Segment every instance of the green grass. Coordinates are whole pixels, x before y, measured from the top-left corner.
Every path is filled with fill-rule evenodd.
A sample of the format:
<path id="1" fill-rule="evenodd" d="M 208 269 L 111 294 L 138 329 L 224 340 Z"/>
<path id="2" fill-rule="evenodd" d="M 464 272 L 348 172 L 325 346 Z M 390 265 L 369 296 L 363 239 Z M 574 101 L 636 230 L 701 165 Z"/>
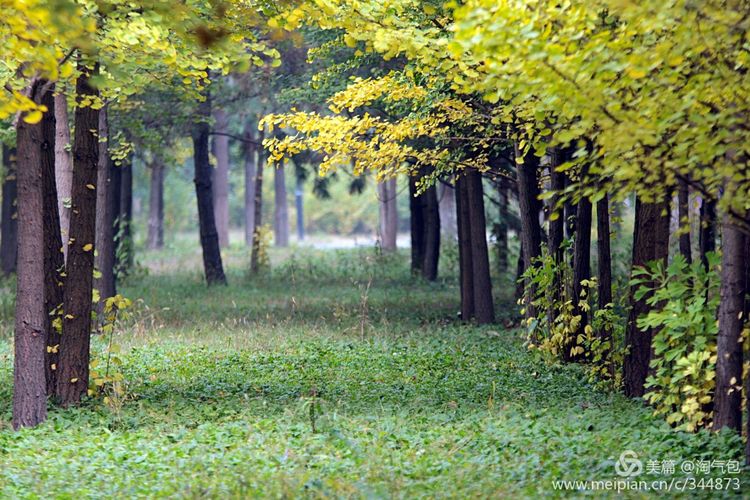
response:
<path id="1" fill-rule="evenodd" d="M 553 479 L 615 479 L 614 463 L 622 451 L 632 449 L 644 460 L 725 459 L 741 457 L 741 444 L 735 436 L 676 433 L 639 403 L 596 388 L 579 366 L 547 365 L 525 350 L 519 332 L 498 326 L 479 328 L 456 323 L 458 293 L 453 275 L 434 285 L 410 278 L 405 255 L 380 257 L 371 250 L 336 252 L 293 251 L 274 255 L 275 271 L 254 280 L 245 276 L 245 251 L 235 247 L 228 252 L 230 286 L 208 289 L 201 282 L 198 254 L 191 250 L 149 255 L 146 263 L 153 271 L 124 287 L 123 292 L 136 300 L 133 317 L 117 332 L 116 341 L 124 347 L 122 372 L 128 384 L 123 408 L 117 410 L 97 399 L 71 410 L 52 409 L 48 422 L 35 429 L 13 432 L 9 429 L 12 377 L 11 343 L 0 339 L 0 498 L 245 497 L 343 497 L 368 498 L 554 496 Z M 497 279 L 498 311 L 503 322 L 514 317 L 510 282 Z M 94 350 L 100 355 L 107 339 L 96 338 Z M 3 317 L 6 332 L 11 318 Z"/>

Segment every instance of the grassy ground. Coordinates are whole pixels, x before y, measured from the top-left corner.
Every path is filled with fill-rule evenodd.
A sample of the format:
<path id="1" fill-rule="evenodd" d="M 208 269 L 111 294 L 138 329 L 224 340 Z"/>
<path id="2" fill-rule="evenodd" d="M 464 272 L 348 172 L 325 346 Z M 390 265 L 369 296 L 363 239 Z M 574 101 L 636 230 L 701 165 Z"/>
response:
<path id="1" fill-rule="evenodd" d="M 12 378 L 11 341 L 0 340 L 0 498 L 33 497 L 87 498 L 124 497 L 435 497 L 562 496 L 552 487 L 555 480 L 615 479 L 615 462 L 623 450 L 634 450 L 642 460 L 670 460 L 731 459 L 741 456 L 739 439 L 724 435 L 675 433 L 638 403 L 595 388 L 579 366 L 548 366 L 524 349 L 519 333 L 501 326 L 513 313 L 509 282 L 497 283 L 501 325 L 478 329 L 455 322 L 458 294 L 453 277 L 433 285 L 410 279 L 405 257 L 379 257 L 371 250 L 317 253 L 309 250 L 274 255 L 275 271 L 253 280 L 244 275 L 245 250 L 228 251 L 230 287 L 207 289 L 201 283 L 198 253 L 185 249 L 148 256 L 150 272 L 124 286 L 124 294 L 136 300 L 133 317 L 118 332 L 114 341 L 124 347 L 122 372 L 128 385 L 124 399 L 106 404 L 100 399 L 89 400 L 81 409 L 53 410 L 46 425 L 15 433 L 9 429 Z M 108 339 L 96 338 L 95 347 L 99 359 Z M 2 303 L 4 332 L 11 319 Z M 701 490 L 692 493 L 717 495 L 717 490 Z M 664 477 L 650 473 L 648 481 Z"/>

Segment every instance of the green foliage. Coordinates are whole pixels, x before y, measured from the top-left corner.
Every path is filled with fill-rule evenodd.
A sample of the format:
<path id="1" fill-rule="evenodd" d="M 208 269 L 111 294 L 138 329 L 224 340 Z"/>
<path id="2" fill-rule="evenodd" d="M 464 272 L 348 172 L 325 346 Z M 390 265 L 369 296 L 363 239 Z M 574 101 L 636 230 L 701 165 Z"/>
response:
<path id="1" fill-rule="evenodd" d="M 715 386 L 717 321 L 715 316 L 719 303 L 717 266 L 720 260 L 717 254 L 707 254 L 708 271 L 699 260 L 689 265 L 681 254 L 676 254 L 668 268 L 660 261 L 653 262 L 645 268 L 635 269 L 632 284 L 639 286 L 635 297 L 639 300 L 648 295 L 647 302 L 652 307 L 648 314 L 638 319 L 638 326 L 643 332 L 651 329 L 655 332 L 652 340 L 653 354 L 650 366 L 653 374 L 648 377 L 646 387 L 650 389 L 645 398 L 654 406 L 656 415 L 664 415 L 669 423 L 682 430 L 692 431 L 710 426 L 712 415 L 710 407 Z"/>

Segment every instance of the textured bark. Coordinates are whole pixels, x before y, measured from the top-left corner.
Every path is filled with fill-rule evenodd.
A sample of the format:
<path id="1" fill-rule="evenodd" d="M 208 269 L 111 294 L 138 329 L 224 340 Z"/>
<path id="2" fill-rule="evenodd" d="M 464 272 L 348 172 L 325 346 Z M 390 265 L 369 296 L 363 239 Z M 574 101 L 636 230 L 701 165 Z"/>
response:
<path id="1" fill-rule="evenodd" d="M 35 426 L 45 420 L 47 415 L 47 406 L 45 372 L 46 324 L 44 274 L 43 199 L 41 147 L 43 123 L 29 124 L 19 118 L 16 128 L 17 136 L 18 242 L 14 351 L 14 381 L 12 422 L 14 429 Z M 35 80 L 32 84 L 29 95 L 32 100 L 38 101 L 44 82 Z"/>
<path id="2" fill-rule="evenodd" d="M 597 306 L 600 311 L 606 309 L 608 305 L 612 302 L 612 277 L 611 244 L 610 240 L 611 234 L 608 196 L 606 196 L 597 202 L 597 233 L 598 267 L 598 297 Z M 597 332 L 598 337 L 603 341 L 612 341 L 612 333 L 608 328 L 604 328 Z M 605 351 L 602 355 L 601 365 L 605 366 L 611 366 L 609 362 L 609 351 Z"/>
<path id="3" fill-rule="evenodd" d="M 209 160 L 209 126 L 207 122 L 211 112 L 210 96 L 206 95 L 205 101 L 198 103 L 197 118 L 192 130 L 192 138 L 194 150 L 194 161 L 195 175 L 194 179 L 198 209 L 200 238 L 203 256 L 204 270 L 208 286 L 220 284 L 224 286 L 227 282 L 223 267 L 218 235 L 215 222 L 211 175 L 211 166 Z"/>
<path id="4" fill-rule="evenodd" d="M 120 198 L 120 228 L 118 242 L 117 261 L 118 276 L 127 276 L 133 266 L 134 260 L 134 250 L 132 234 L 133 190 L 132 156 L 128 156 L 121 167 L 122 171 Z"/>
<path id="5" fill-rule="evenodd" d="M 164 182 L 166 170 L 163 163 L 157 159 L 150 164 L 150 180 L 147 246 L 148 250 L 157 250 L 163 248 L 164 242 Z"/>
<path id="6" fill-rule="evenodd" d="M 700 213 L 701 227 L 699 236 L 700 258 L 705 268 L 709 265 L 705 255 L 716 250 L 716 202 L 712 200 L 708 200 L 704 198 L 701 204 Z"/>
<path id="7" fill-rule="evenodd" d="M 397 204 L 396 194 L 397 185 L 395 177 L 386 180 L 378 184 L 379 201 L 380 209 L 380 230 L 381 248 L 385 251 L 395 251 L 397 246 Z"/>
<path id="8" fill-rule="evenodd" d="M 456 204 L 456 195 L 454 187 L 441 182 L 438 185 L 438 193 L 439 213 L 441 224 L 441 236 L 451 241 L 456 241 L 458 233 L 457 231 Z"/>
<path id="9" fill-rule="evenodd" d="M 653 260 L 662 260 L 666 263 L 668 253 L 669 225 L 668 202 L 654 203 L 644 203 L 636 197 L 634 236 L 632 255 L 632 266 L 643 266 Z M 626 329 L 626 346 L 628 350 L 624 362 L 624 391 L 627 396 L 634 397 L 641 397 L 644 393 L 644 384 L 648 374 L 651 357 L 651 346 L 653 331 L 640 331 L 636 325 L 637 318 L 648 312 L 647 295 L 636 301 L 634 295 L 638 287 L 632 286 L 630 292 L 630 302 L 631 308 Z"/>
<path id="10" fill-rule="evenodd" d="M 75 126 L 73 152 L 74 169 L 71 196 L 70 234 L 66 267 L 66 283 L 63 302 L 63 332 L 60 343 L 60 353 L 55 394 L 57 401 L 65 407 L 79 403 L 88 390 L 92 300 L 96 214 L 99 144 L 97 134 L 99 122 L 99 111 L 91 108 L 77 106 L 75 112 Z M 98 95 L 98 91 L 91 86 L 88 79 L 89 69 L 81 67 L 82 74 L 77 79 L 76 94 L 81 100 Z"/>
<path id="11" fill-rule="evenodd" d="M 252 143 L 246 142 L 243 147 L 244 159 L 244 179 L 245 183 L 244 196 L 245 234 L 245 245 L 252 248 L 253 238 L 255 230 L 255 192 L 256 170 L 256 148 Z M 245 128 L 244 136 L 247 141 L 253 140 L 252 128 L 252 124 L 248 123 Z"/>
<path id="12" fill-rule="evenodd" d="M 585 308 L 580 306 L 584 289 L 582 282 L 591 278 L 591 243 L 592 209 L 591 201 L 587 198 L 583 198 L 577 203 L 576 232 L 574 243 L 573 266 L 573 281 L 572 286 L 573 314 L 581 317 L 578 333 L 582 333 L 588 324 L 588 314 Z M 563 352 L 563 357 L 569 361 L 579 361 L 583 358 L 579 355 L 571 355 L 570 348 L 577 345 L 576 338 L 569 338 L 568 343 Z"/>
<path id="13" fill-rule="evenodd" d="M 482 180 L 481 174 L 477 171 L 471 170 L 466 173 L 470 223 L 470 236 L 472 251 L 472 264 L 474 295 L 474 314 L 477 324 L 488 324 L 494 322 L 494 309 L 488 250 L 486 234 L 486 224 Z"/>
<path id="14" fill-rule="evenodd" d="M 230 168 L 229 147 L 229 137 L 221 134 L 228 134 L 228 117 L 226 111 L 217 108 L 214 112 L 215 126 L 215 132 L 220 133 L 213 136 L 213 144 L 217 165 L 213 171 L 212 184 L 215 220 L 220 245 L 223 249 L 229 246 L 229 172 Z"/>
<path id="15" fill-rule="evenodd" d="M 109 130 L 106 106 L 99 111 L 99 144 L 97 182 L 96 217 L 96 229 L 95 246 L 96 250 L 95 265 L 101 275 L 94 280 L 94 286 L 99 292 L 102 301 L 116 294 L 115 273 L 115 231 L 114 222 L 116 215 L 114 211 L 116 207 L 114 198 L 120 195 L 115 193 L 113 178 L 114 165 L 109 153 L 108 140 Z M 101 310 L 101 302 L 97 309 Z"/>
<path id="16" fill-rule="evenodd" d="M 679 246 L 680 253 L 683 255 L 688 263 L 692 263 L 691 237 L 690 232 L 689 201 L 689 186 L 685 181 L 681 181 L 679 185 L 678 196 L 678 210 Z"/>
<path id="17" fill-rule="evenodd" d="M 70 222 L 70 204 L 73 169 L 71 150 L 71 139 L 68 112 L 67 99 L 64 94 L 54 95 L 54 110 L 56 121 L 55 154 L 55 171 L 61 234 L 64 242 L 68 241 Z M 63 246 L 64 258 L 67 259 L 67 244 Z"/>
<path id="18" fill-rule="evenodd" d="M 538 199 L 539 191 L 538 179 L 539 159 L 531 152 L 524 159 L 524 163 L 517 165 L 517 182 L 519 206 L 519 212 L 521 223 L 521 242 L 523 249 L 524 270 L 528 269 L 541 254 L 541 229 L 539 221 L 540 203 Z M 525 315 L 527 319 L 536 317 L 537 313 L 531 301 L 534 292 L 529 284 L 526 285 L 524 295 Z M 515 153 L 518 158 L 522 154 L 516 145 Z"/>
<path id="19" fill-rule="evenodd" d="M 409 196 L 410 218 L 411 252 L 411 270 L 414 275 L 422 274 L 424 264 L 425 246 L 425 227 L 424 214 L 420 197 L 417 196 L 417 192 L 416 177 L 409 177 Z"/>
<path id="20" fill-rule="evenodd" d="M 263 169 L 265 158 L 262 148 L 257 150 L 257 159 L 255 185 L 254 204 L 254 227 L 250 268 L 252 274 L 257 274 L 259 270 L 259 256 L 261 243 L 259 230 L 262 226 L 262 219 Z M 259 142 L 262 143 L 264 135 L 261 131 Z"/>
<path id="21" fill-rule="evenodd" d="M 16 149 L 3 144 L 2 149 L 2 156 L 4 176 L 2 182 L 2 213 L 0 225 L 0 272 L 6 276 L 16 272 L 18 229 L 17 206 L 17 156 Z"/>
<path id="22" fill-rule="evenodd" d="M 45 294 L 45 308 L 46 314 L 45 331 L 47 335 L 47 343 L 45 368 L 47 395 L 54 395 L 57 377 L 56 369 L 59 359 L 60 334 L 53 326 L 53 320 L 60 315 L 63 299 L 63 272 L 65 263 L 62 249 L 61 226 L 59 215 L 58 195 L 56 185 L 56 117 L 54 113 L 54 98 L 51 91 L 42 96 L 42 104 L 52 111 L 45 113 L 42 123 L 41 161 L 42 167 L 44 248 Z"/>
<path id="23" fill-rule="evenodd" d="M 436 281 L 438 273 L 441 233 L 440 228 L 441 226 L 439 208 L 437 196 L 437 190 L 435 186 L 431 186 L 419 197 L 420 203 L 420 208 L 423 215 L 423 242 L 424 246 L 423 257 L 422 274 L 425 279 L 429 281 Z"/>
<path id="24" fill-rule="evenodd" d="M 550 191 L 554 194 L 550 199 L 551 213 L 555 214 L 558 218 L 550 217 L 549 223 L 548 249 L 556 264 L 556 272 L 552 292 L 557 303 L 561 302 L 565 293 L 563 279 L 563 267 L 565 255 L 563 244 L 565 234 L 565 218 L 564 207 L 559 207 L 561 197 L 566 185 L 566 174 L 555 169 L 565 161 L 564 151 L 554 147 L 551 153 L 550 174 Z M 547 318 L 548 328 L 552 330 L 556 312 L 552 306 L 547 310 Z"/>
<path id="25" fill-rule="evenodd" d="M 495 247 L 497 255 L 498 269 L 501 273 L 506 273 L 509 267 L 508 225 L 509 211 L 509 197 L 508 188 L 501 183 L 498 183 L 499 213 L 499 221 L 494 231 L 496 240 Z"/>
<path id="26" fill-rule="evenodd" d="M 459 259 L 460 283 L 461 305 L 461 317 L 463 321 L 470 321 L 474 316 L 475 307 L 474 298 L 474 281 L 472 257 L 472 250 L 470 229 L 471 225 L 467 187 L 467 182 L 464 175 L 459 175 L 456 181 L 456 186 L 455 190 L 456 198 L 458 242 L 459 246 Z"/>
<path id="27" fill-rule="evenodd" d="M 274 170 L 274 228 L 275 246 L 280 247 L 287 247 L 289 244 L 289 219 L 288 200 L 285 175 L 285 165 L 282 161 Z"/>
<path id="28" fill-rule="evenodd" d="M 734 224 L 729 216 L 724 216 L 722 223 L 722 257 L 719 320 L 719 329 L 717 343 L 716 384 L 714 407 L 713 429 L 717 431 L 725 427 L 740 431 L 742 426 L 742 371 L 743 357 L 741 336 L 745 321 L 745 296 L 748 291 L 746 263 L 750 257 L 747 253 L 747 236 Z"/>

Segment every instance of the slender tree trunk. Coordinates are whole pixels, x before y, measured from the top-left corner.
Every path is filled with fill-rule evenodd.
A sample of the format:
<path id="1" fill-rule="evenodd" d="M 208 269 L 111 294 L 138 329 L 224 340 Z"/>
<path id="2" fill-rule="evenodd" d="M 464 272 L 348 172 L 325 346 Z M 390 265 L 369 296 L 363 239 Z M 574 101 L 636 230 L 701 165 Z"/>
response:
<path id="1" fill-rule="evenodd" d="M 397 215 L 397 204 L 396 195 L 397 187 L 396 178 L 392 177 L 378 184 L 380 204 L 380 226 L 381 246 L 384 251 L 395 251 L 397 246 L 397 226 L 398 222 Z"/>
<path id="2" fill-rule="evenodd" d="M 150 250 L 158 250 L 163 248 L 164 242 L 164 182 L 166 170 L 163 164 L 159 159 L 155 159 L 150 166 L 150 170 L 151 174 L 150 179 L 149 204 L 147 247 Z"/>
<path id="3" fill-rule="evenodd" d="M 296 221 L 298 241 L 303 241 L 305 236 L 304 215 L 303 184 L 303 180 L 301 176 L 297 176 L 295 192 L 295 201 Z"/>
<path id="4" fill-rule="evenodd" d="M 549 221 L 548 245 L 550 254 L 556 263 L 554 284 L 552 292 L 557 303 L 562 303 L 565 293 L 563 266 L 565 262 L 565 252 L 563 246 L 565 227 L 565 212 L 564 207 L 559 207 L 561 197 L 566 185 L 566 173 L 555 170 L 565 161 L 564 151 L 554 147 L 551 154 L 550 175 L 550 189 L 553 195 L 550 199 L 551 215 Z M 547 312 L 547 319 L 548 327 L 551 332 L 557 312 L 552 306 Z"/>
<path id="5" fill-rule="evenodd" d="M 450 241 L 456 241 L 458 233 L 457 230 L 456 206 L 456 195 L 454 187 L 441 182 L 438 185 L 439 215 L 441 223 L 441 236 Z"/>
<path id="6" fill-rule="evenodd" d="M 717 346 L 716 383 L 713 429 L 717 431 L 725 427 L 741 432 L 742 425 L 742 384 L 743 346 L 741 337 L 745 322 L 745 297 L 748 290 L 746 264 L 750 257 L 747 253 L 747 236 L 733 222 L 729 216 L 725 215 L 722 222 L 722 240 L 721 299 L 719 311 L 719 328 Z"/>
<path id="7" fill-rule="evenodd" d="M 668 254 L 668 241 L 669 227 L 668 202 L 654 203 L 644 203 L 636 197 L 635 220 L 632 259 L 632 266 L 645 266 L 649 261 L 660 260 L 666 262 Z M 650 311 L 647 303 L 648 295 L 637 301 L 634 296 L 638 286 L 632 286 L 630 292 L 630 300 L 631 308 L 626 329 L 626 346 L 628 350 L 624 362 L 624 390 L 626 395 L 632 397 L 641 397 L 644 393 L 644 384 L 648 374 L 651 357 L 651 344 L 653 335 L 653 331 L 641 331 L 636 324 L 638 318 Z"/>
<path id="8" fill-rule="evenodd" d="M 288 247 L 289 243 L 289 225 L 288 202 L 285 175 L 285 165 L 283 162 L 274 169 L 274 202 L 275 200 L 274 227 L 275 245 L 278 247 Z"/>
<path id="9" fill-rule="evenodd" d="M 44 258 L 42 159 L 42 123 L 29 124 L 21 117 L 16 124 L 17 142 L 17 195 L 18 232 L 17 279 L 14 348 L 14 382 L 12 422 L 14 429 L 36 426 L 47 418 L 47 405 L 45 371 L 46 329 Z M 30 98 L 38 103 L 45 81 L 37 80 L 31 83 Z"/>
<path id="10" fill-rule="evenodd" d="M 716 202 L 712 200 L 708 200 L 703 198 L 700 209 L 700 215 L 701 225 L 699 237 L 700 255 L 701 261 L 706 269 L 708 266 L 708 262 L 705 255 L 716 250 Z"/>
<path id="11" fill-rule="evenodd" d="M 486 224 L 482 180 L 481 174 L 475 170 L 469 170 L 466 175 L 470 222 L 470 235 L 472 250 L 472 265 L 474 292 L 475 318 L 478 324 L 488 324 L 494 322 L 494 309 L 488 250 L 486 234 Z"/>
<path id="12" fill-rule="evenodd" d="M 71 152 L 71 141 L 67 101 L 66 96 L 62 93 L 54 96 L 54 111 L 56 119 L 55 164 L 56 183 L 58 195 L 58 210 L 60 217 L 61 234 L 64 242 L 68 241 L 70 222 L 70 203 L 73 172 L 73 166 Z M 63 248 L 64 258 L 67 259 L 67 243 Z"/>
<path id="13" fill-rule="evenodd" d="M 562 356 L 569 361 L 580 361 L 583 357 L 571 354 L 570 350 L 577 345 L 576 336 L 583 332 L 588 323 L 588 314 L 585 307 L 581 307 L 582 295 L 585 291 L 582 282 L 591 278 L 591 267 L 590 260 L 591 254 L 592 203 L 588 198 L 582 198 L 578 203 L 576 221 L 576 234 L 574 242 L 573 291 L 572 299 L 574 315 L 580 316 L 579 330 L 571 335 Z"/>
<path id="14" fill-rule="evenodd" d="M 255 192 L 256 170 L 256 149 L 254 145 L 248 142 L 243 146 L 244 158 L 245 187 L 244 204 L 245 226 L 245 242 L 247 247 L 252 247 L 253 237 L 255 230 Z M 251 123 L 246 123 L 244 135 L 246 140 L 253 140 L 252 126 Z"/>
<path id="15" fill-rule="evenodd" d="M 499 221 L 495 229 L 496 247 L 498 271 L 501 273 L 507 272 L 509 265 L 509 257 L 508 234 L 509 226 L 508 221 L 510 213 L 509 206 L 509 197 L 508 188 L 498 181 L 497 186 L 499 202 Z"/>
<path id="16" fill-rule="evenodd" d="M 691 237 L 690 233 L 689 200 L 689 186 L 685 181 L 681 181 L 679 185 L 678 195 L 679 241 L 679 246 L 680 252 L 685 258 L 688 263 L 692 263 Z"/>
<path id="17" fill-rule="evenodd" d="M 195 184 L 198 208 L 200 235 L 203 257 L 205 277 L 208 285 L 226 285 L 227 281 L 224 273 L 218 235 L 215 222 L 211 175 L 211 168 L 209 160 L 209 126 L 207 121 L 211 114 L 210 96 L 206 93 L 205 101 L 198 103 L 198 121 L 193 125 L 192 136 L 194 151 Z"/>
<path id="18" fill-rule="evenodd" d="M 63 298 L 63 273 L 65 264 L 61 234 L 61 225 L 59 215 L 58 195 L 56 185 L 56 117 L 54 113 L 54 98 L 50 89 L 42 98 L 42 102 L 50 111 L 44 114 L 42 125 L 41 159 L 42 167 L 44 246 L 45 300 L 46 321 L 45 326 L 47 347 L 45 351 L 46 357 L 45 367 L 47 395 L 54 395 L 57 377 L 56 369 L 59 359 L 60 332 L 53 327 L 54 318 L 61 318 Z"/>
<path id="19" fill-rule="evenodd" d="M 521 238 L 523 250 L 524 270 L 528 269 L 541 254 L 541 229 L 539 219 L 540 203 L 538 198 L 539 192 L 538 177 L 539 159 L 531 152 L 523 158 L 524 164 L 517 164 L 517 178 L 519 209 L 521 224 Z M 537 317 L 537 312 L 531 302 L 535 291 L 528 282 L 525 287 L 524 298 L 525 317 L 529 319 Z M 517 158 L 522 155 L 517 145 L 515 153 Z"/>
<path id="20" fill-rule="evenodd" d="M 423 270 L 425 254 L 425 226 L 424 213 L 421 201 L 421 197 L 418 197 L 417 192 L 416 177 L 409 176 L 409 186 L 410 227 L 411 241 L 411 270 L 414 275 L 422 274 Z"/>
<path id="21" fill-rule="evenodd" d="M 461 298 L 461 317 L 463 321 L 468 322 L 474 317 L 475 307 L 473 263 L 472 264 L 471 223 L 467 187 L 467 181 L 465 175 L 459 175 L 456 181 L 455 195 L 456 193 L 457 224 L 459 252 L 460 288 Z"/>
<path id="22" fill-rule="evenodd" d="M 213 172 L 212 182 L 214 211 L 220 246 L 224 248 L 229 247 L 229 171 L 230 167 L 229 148 L 229 137 L 225 135 L 214 135 L 213 139 L 214 153 L 217 161 L 217 165 Z M 214 109 L 215 131 L 221 134 L 226 134 L 228 130 L 228 115 L 223 109 Z"/>
<path id="23" fill-rule="evenodd" d="M 612 302 L 612 278 L 611 247 L 610 240 L 611 234 L 608 196 L 606 195 L 602 199 L 597 202 L 597 233 L 598 267 L 598 301 L 597 305 L 599 311 L 605 310 Z M 596 333 L 603 342 L 609 342 L 611 348 L 612 336 L 612 332 L 606 326 Z M 602 354 L 601 365 L 613 369 L 609 359 L 609 348 Z M 615 375 L 610 372 L 610 375 Z"/>
<path id="24" fill-rule="evenodd" d="M 112 212 L 115 207 L 114 199 L 116 195 L 114 191 L 113 174 L 114 165 L 109 153 L 108 139 L 109 133 L 109 127 L 106 107 L 99 111 L 99 144 L 97 186 L 95 265 L 100 274 L 100 278 L 95 279 L 94 286 L 99 292 L 102 301 L 116 295 L 115 272 L 115 234 L 114 221 L 116 214 Z M 100 311 L 102 302 L 98 307 Z"/>
<path id="25" fill-rule="evenodd" d="M 255 184 L 254 205 L 254 227 L 252 248 L 251 257 L 251 274 L 257 274 L 260 268 L 261 236 L 260 230 L 262 226 L 263 174 L 263 170 L 265 159 L 265 154 L 262 148 L 259 148 L 257 152 L 257 160 Z M 262 145 L 264 134 L 261 130 L 259 141 Z"/>
<path id="26" fill-rule="evenodd" d="M 79 403 L 82 397 L 86 395 L 88 389 L 92 300 L 96 226 L 97 180 L 99 153 L 98 131 L 99 123 L 99 111 L 89 106 L 84 107 L 77 105 L 75 112 L 75 127 L 73 151 L 74 168 L 71 194 L 72 204 L 70 224 L 70 234 L 66 267 L 66 282 L 63 301 L 63 333 L 61 338 L 56 390 L 55 395 L 59 403 L 65 407 Z M 98 91 L 92 87 L 89 81 L 90 70 L 82 66 L 76 85 L 77 99 L 86 100 L 98 95 Z M 93 74 L 98 73 L 98 66 L 93 69 Z"/>
<path id="27" fill-rule="evenodd" d="M 16 271 L 18 229 L 17 206 L 17 188 L 16 149 L 3 144 L 2 153 L 4 176 L 2 182 L 2 218 L 0 224 L 0 270 L 4 276 L 8 276 Z"/>
<path id="28" fill-rule="evenodd" d="M 133 171 L 132 155 L 124 160 L 122 167 L 122 176 L 120 202 L 120 237 L 118 241 L 118 274 L 122 276 L 127 276 L 134 264 L 134 248 L 132 234 Z"/>
<path id="29" fill-rule="evenodd" d="M 441 234 L 440 229 L 441 225 L 438 201 L 437 196 L 437 188 L 431 185 L 419 198 L 424 221 L 423 226 L 424 231 L 423 236 L 424 249 L 423 256 L 422 274 L 425 279 L 429 281 L 436 281 L 438 273 Z"/>

